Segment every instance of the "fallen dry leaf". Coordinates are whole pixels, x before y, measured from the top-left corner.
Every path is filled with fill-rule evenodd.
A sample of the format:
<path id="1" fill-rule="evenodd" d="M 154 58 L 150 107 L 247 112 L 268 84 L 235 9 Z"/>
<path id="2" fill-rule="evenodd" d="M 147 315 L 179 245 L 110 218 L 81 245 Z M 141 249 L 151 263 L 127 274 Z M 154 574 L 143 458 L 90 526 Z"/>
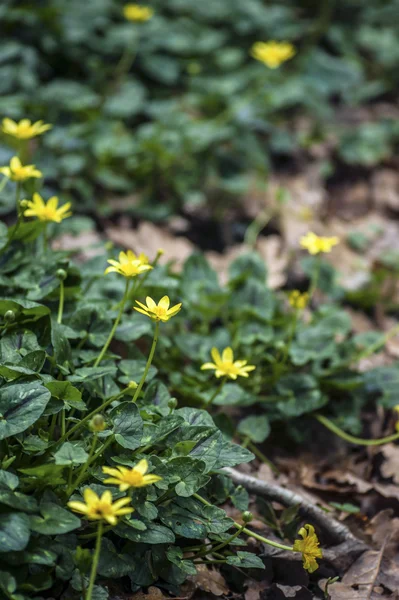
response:
<path id="1" fill-rule="evenodd" d="M 110 240 L 121 246 L 139 253 L 143 252 L 149 256 L 150 260 L 154 259 L 159 249 L 162 248 L 164 253 L 159 262 L 165 264 L 170 261 L 174 263 L 176 270 L 180 270 L 185 260 L 194 252 L 194 245 L 186 238 L 173 236 L 166 228 L 160 227 L 148 222 L 141 222 L 137 229 L 125 227 L 110 226 L 106 228 L 106 233 Z"/>
<path id="2" fill-rule="evenodd" d="M 208 569 L 206 565 L 197 565 L 197 575 L 190 577 L 190 580 L 199 588 L 206 592 L 210 592 L 217 596 L 225 595 L 229 593 L 229 589 L 224 578 L 219 571 L 212 569 Z"/>
<path id="3" fill-rule="evenodd" d="M 392 444 L 387 444 L 379 448 L 384 458 L 384 461 L 381 466 L 381 472 L 384 478 L 392 478 L 394 482 L 399 484 L 399 446 Z"/>
<path id="4" fill-rule="evenodd" d="M 384 557 L 385 545 L 378 551 L 367 551 L 361 555 L 345 574 L 341 581 L 330 585 L 328 589 L 330 596 L 330 600 L 380 600 L 384 588 L 393 593 L 399 589 L 399 566 L 391 560 Z M 319 581 L 319 587 L 324 591 L 326 583 L 326 579 Z"/>
<path id="5" fill-rule="evenodd" d="M 379 169 L 374 172 L 371 178 L 371 191 L 373 200 L 377 208 L 382 209 L 388 208 L 395 211 L 399 211 L 399 176 L 396 171 L 389 169 Z"/>
<path id="6" fill-rule="evenodd" d="M 104 253 L 104 241 L 100 235 L 100 234 L 92 230 L 84 231 L 76 235 L 66 233 L 58 237 L 52 242 L 51 246 L 53 250 L 64 250 L 76 252 L 76 258 L 83 261 L 88 260 L 93 257 Z"/>
<path id="7" fill-rule="evenodd" d="M 266 236 L 259 237 L 256 244 L 256 248 L 263 259 L 267 269 L 267 278 L 268 286 L 272 289 L 279 289 L 285 284 L 287 279 L 288 253 L 283 244 L 281 237 L 276 235 Z"/>

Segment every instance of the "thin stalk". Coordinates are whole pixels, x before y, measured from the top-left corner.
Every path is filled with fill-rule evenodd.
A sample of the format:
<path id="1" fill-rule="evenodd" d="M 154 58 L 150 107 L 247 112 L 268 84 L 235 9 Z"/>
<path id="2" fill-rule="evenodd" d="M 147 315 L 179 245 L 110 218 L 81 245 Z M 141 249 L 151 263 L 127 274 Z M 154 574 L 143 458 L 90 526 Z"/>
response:
<path id="1" fill-rule="evenodd" d="M 82 419 L 68 431 L 60 438 L 59 442 L 63 442 L 84 425 L 94 416 L 103 410 L 107 407 L 113 402 L 117 400 L 125 394 L 128 388 L 126 388 L 118 394 L 112 397 L 107 400 L 101 405 L 92 411 Z"/>
<path id="2" fill-rule="evenodd" d="M 97 532 L 96 544 L 93 559 L 91 572 L 90 577 L 88 590 L 87 591 L 86 600 L 91 600 L 97 571 L 101 548 L 101 542 L 103 530 L 103 523 L 100 519 Z"/>
<path id="3" fill-rule="evenodd" d="M 226 377 L 223 377 L 220 384 L 217 388 L 214 393 L 208 401 L 205 400 L 201 405 L 200 408 L 203 409 L 208 409 L 213 403 L 215 399 L 219 394 L 222 390 L 224 385 L 226 382 Z"/>
<path id="4" fill-rule="evenodd" d="M 64 290 L 64 283 L 61 279 L 60 284 L 59 306 L 59 307 L 57 319 L 57 323 L 60 324 L 62 323 L 64 304 L 64 299 L 65 295 Z"/>
<path id="5" fill-rule="evenodd" d="M 135 403 L 138 398 L 145 381 L 154 356 L 159 334 L 159 321 L 157 321 L 155 327 L 154 335 L 150 351 L 145 368 L 143 375 L 135 392 L 132 402 Z"/>
<path id="6" fill-rule="evenodd" d="M 253 442 L 249 441 L 247 444 L 247 446 L 259 460 L 270 467 L 274 473 L 279 474 L 279 471 L 275 465 L 261 452 Z"/>
<path id="7" fill-rule="evenodd" d="M 98 434 L 94 433 L 88 457 L 86 461 L 82 467 L 74 484 L 69 483 L 67 491 L 67 496 L 70 497 L 74 490 L 79 487 L 80 484 L 83 479 L 86 472 L 91 459 L 94 453 L 97 444 Z"/>
<path id="8" fill-rule="evenodd" d="M 102 349 L 93 366 L 96 367 L 100 363 L 104 356 L 114 336 L 116 330 L 118 326 L 123 313 L 127 298 L 128 297 L 129 285 L 130 282 L 128 278 L 126 278 L 126 285 L 124 295 L 120 307 L 119 311 L 107 340 L 104 345 Z"/>
<path id="9" fill-rule="evenodd" d="M 244 244 L 249 245 L 252 249 L 256 247 L 256 243 L 260 233 L 264 228 L 270 221 L 275 213 L 275 209 L 265 209 L 261 210 L 254 220 L 250 224 L 247 228 L 245 232 L 244 239 Z"/>
<path id="10" fill-rule="evenodd" d="M 308 291 L 309 297 L 309 302 L 310 302 L 317 288 L 319 282 L 321 266 L 321 261 L 320 257 L 316 257 L 315 261 L 315 265 L 313 271 L 311 279 L 311 283 Z"/>
<path id="11" fill-rule="evenodd" d="M 368 439 L 360 438 L 353 436 L 345 432 L 332 422 L 331 420 L 324 416 L 320 415 L 314 415 L 314 418 L 324 425 L 328 429 L 335 434 L 346 441 L 353 444 L 367 446 L 377 446 L 386 444 L 394 441 L 399 439 L 399 432 L 383 438 L 372 439 Z"/>
<path id="12" fill-rule="evenodd" d="M 250 537 L 251 537 L 266 544 L 280 549 L 289 551 L 293 551 L 293 547 L 281 544 L 268 539 L 246 528 L 246 527 L 242 528 L 242 525 L 238 524 L 237 522 L 233 522 L 233 526 L 240 530 L 240 532 L 244 533 Z M 202 503 L 208 506 L 213 506 L 198 494 L 193 494 L 193 497 L 200 501 Z"/>
<path id="13" fill-rule="evenodd" d="M 245 525 L 242 525 L 240 529 L 239 529 L 226 540 L 222 542 L 218 545 L 208 550 L 206 548 L 197 554 L 196 558 L 198 558 L 208 554 L 216 554 L 218 551 L 227 546 L 239 536 L 245 528 Z"/>
<path id="14" fill-rule="evenodd" d="M 61 411 L 61 435 L 62 437 L 65 436 L 66 432 L 66 420 L 65 409 L 64 407 Z"/>

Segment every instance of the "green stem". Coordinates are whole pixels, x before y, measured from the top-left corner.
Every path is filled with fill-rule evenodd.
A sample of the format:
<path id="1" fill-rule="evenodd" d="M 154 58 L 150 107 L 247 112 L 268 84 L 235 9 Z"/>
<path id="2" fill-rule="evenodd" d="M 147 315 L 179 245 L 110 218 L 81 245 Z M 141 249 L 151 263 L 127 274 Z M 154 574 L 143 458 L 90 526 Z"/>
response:
<path id="1" fill-rule="evenodd" d="M 399 432 L 383 438 L 373 439 L 365 439 L 356 437 L 349 434 L 345 432 L 332 422 L 331 420 L 324 416 L 320 415 L 314 415 L 315 420 L 316 419 L 332 432 L 339 436 L 341 438 L 353 444 L 361 445 L 366 446 L 377 446 L 389 443 L 399 439 Z"/>
<path id="2" fill-rule="evenodd" d="M 128 296 L 129 286 L 130 281 L 127 277 L 126 281 L 126 285 L 124 295 L 120 307 L 119 311 L 107 340 L 104 345 L 102 349 L 93 366 L 96 367 L 100 363 L 104 356 L 113 338 L 122 316 L 126 301 Z"/>
<path id="3" fill-rule="evenodd" d="M 309 296 L 309 302 L 310 302 L 317 288 L 319 282 L 321 266 L 321 261 L 320 257 L 316 257 L 315 260 L 315 264 L 312 275 L 311 282 L 308 292 Z"/>
<path id="4" fill-rule="evenodd" d="M 101 548 L 101 542 L 103 530 L 103 523 L 100 519 L 97 532 L 96 544 L 93 559 L 91 573 L 89 582 L 89 586 L 87 591 L 86 600 L 91 600 L 97 571 Z"/>
<path id="5" fill-rule="evenodd" d="M 158 339 L 159 331 L 159 321 L 157 321 L 155 327 L 154 335 L 152 344 L 143 375 L 135 392 L 132 402 L 135 403 L 137 400 L 147 376 L 150 367 L 152 362 L 156 347 Z"/>
<path id="6" fill-rule="evenodd" d="M 209 549 L 209 550 L 205 548 L 205 549 L 200 552 L 196 557 L 200 557 L 209 554 L 216 554 L 218 551 L 227 546 L 242 533 L 245 528 L 245 525 L 242 525 L 231 537 L 221 543 L 213 548 Z"/>
<path id="7" fill-rule="evenodd" d="M 62 323 L 64 304 L 64 295 L 65 297 L 64 290 L 64 283 L 61 279 L 60 284 L 59 307 L 57 319 L 57 323 L 60 324 Z"/>
<path id="8" fill-rule="evenodd" d="M 268 539 L 244 527 L 236 522 L 233 522 L 233 526 L 240 530 L 240 532 L 244 533 L 249 536 L 268 545 L 281 549 L 289 551 L 293 551 L 293 547 L 281 544 Z M 200 501 L 202 503 L 208 506 L 213 506 L 198 494 L 193 494 L 193 497 Z"/>
<path id="9" fill-rule="evenodd" d="M 61 435 L 62 437 L 65 436 L 66 432 L 66 424 L 65 413 L 65 409 L 64 407 L 61 411 Z"/>
<path id="10" fill-rule="evenodd" d="M 255 455 L 260 460 L 265 464 L 266 464 L 271 468 L 274 473 L 279 474 L 279 472 L 276 466 L 259 450 L 253 442 L 249 441 L 247 444 L 247 446 Z"/>
<path id="11" fill-rule="evenodd" d="M 208 401 L 205 400 L 201 405 L 200 408 L 203 409 L 208 409 L 213 403 L 215 399 L 219 394 L 221 392 L 226 381 L 226 377 L 223 377 L 220 384 L 217 388 L 214 393 Z"/>
<path id="12" fill-rule="evenodd" d="M 64 441 L 70 437 L 74 433 L 84 425 L 94 416 L 109 406 L 113 402 L 117 400 L 125 394 L 128 388 L 126 388 L 118 394 L 112 397 L 107 400 L 101 405 L 92 411 L 82 419 L 68 431 L 60 438 L 59 443 Z"/>
<path id="13" fill-rule="evenodd" d="M 86 461 L 82 467 L 78 476 L 74 484 L 69 483 L 67 491 L 67 496 L 70 497 L 74 490 L 79 487 L 80 484 L 83 479 L 94 453 L 97 442 L 98 437 L 97 433 L 94 433 L 88 457 Z"/>
<path id="14" fill-rule="evenodd" d="M 386 344 L 388 340 L 396 335 L 399 331 L 399 324 L 398 324 L 385 334 L 383 338 L 377 341 L 371 345 L 358 355 L 357 360 L 365 358 L 373 354 Z"/>

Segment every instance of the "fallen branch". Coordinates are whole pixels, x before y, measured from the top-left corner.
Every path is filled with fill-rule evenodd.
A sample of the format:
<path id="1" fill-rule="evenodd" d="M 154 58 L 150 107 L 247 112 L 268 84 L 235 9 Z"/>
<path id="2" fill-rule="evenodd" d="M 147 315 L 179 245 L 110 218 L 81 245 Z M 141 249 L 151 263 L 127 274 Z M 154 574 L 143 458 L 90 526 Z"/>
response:
<path id="1" fill-rule="evenodd" d="M 298 506 L 298 511 L 304 516 L 308 517 L 312 524 L 317 524 L 331 539 L 335 544 L 342 544 L 346 542 L 351 542 L 351 546 L 355 546 L 360 550 L 367 550 L 366 544 L 356 538 L 344 524 L 336 521 L 320 508 L 312 504 L 299 494 L 277 485 L 267 483 L 254 477 L 244 474 L 232 468 L 227 467 L 222 470 L 229 474 L 235 484 L 241 485 L 250 492 L 262 497 L 279 502 L 286 506 Z"/>

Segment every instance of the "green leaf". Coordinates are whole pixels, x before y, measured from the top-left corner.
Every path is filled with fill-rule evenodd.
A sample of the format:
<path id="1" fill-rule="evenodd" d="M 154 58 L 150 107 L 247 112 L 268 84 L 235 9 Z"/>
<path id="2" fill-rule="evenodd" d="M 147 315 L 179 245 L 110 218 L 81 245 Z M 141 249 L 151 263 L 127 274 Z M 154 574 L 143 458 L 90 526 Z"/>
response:
<path id="1" fill-rule="evenodd" d="M 100 366 L 96 367 L 84 367 L 76 369 L 73 375 L 68 375 L 68 380 L 73 383 L 76 382 L 90 382 L 99 379 L 108 375 L 114 376 L 117 370 L 116 366 Z"/>
<path id="2" fill-rule="evenodd" d="M 61 507 L 57 504 L 49 502 L 45 502 L 40 505 L 41 517 L 37 516 L 30 517 L 30 526 L 33 531 L 45 535 L 55 535 L 67 533 L 76 529 L 80 526 L 81 523 L 79 518 L 71 512 Z"/>
<path id="3" fill-rule="evenodd" d="M 132 404 L 131 402 L 123 402 L 112 410 L 110 414 L 114 428 L 115 439 L 122 447 L 134 450 L 140 446 L 143 435 L 143 422 L 136 404 Z"/>
<path id="4" fill-rule="evenodd" d="M 27 516 L 23 514 L 9 513 L 0 514 L 0 553 L 7 553 L 11 551 L 20 551 L 25 549 L 29 541 L 30 534 L 29 527 L 29 520 Z"/>
<path id="5" fill-rule="evenodd" d="M 255 443 L 261 443 L 266 440 L 270 433 L 270 426 L 268 418 L 266 415 L 261 415 L 257 416 L 254 415 L 246 417 L 246 418 L 239 422 L 238 429 L 239 433 L 248 438 Z"/>
<path id="6" fill-rule="evenodd" d="M 67 408 L 71 407 L 80 410 L 84 410 L 86 407 L 85 403 L 82 400 L 82 393 L 68 381 L 52 381 L 45 384 L 45 387 L 51 392 L 51 396 L 64 402 Z"/>
<path id="7" fill-rule="evenodd" d="M 228 565 L 244 568 L 252 568 L 265 569 L 265 566 L 261 559 L 253 553 L 241 551 L 237 551 L 236 555 L 227 557 L 226 562 Z"/>
<path id="8" fill-rule="evenodd" d="M 146 524 L 148 529 L 141 531 L 129 526 L 128 521 L 124 523 L 120 522 L 114 529 L 115 533 L 121 537 L 125 538 L 137 543 L 159 544 L 174 543 L 175 537 L 171 528 L 165 527 L 156 523 L 148 522 Z"/>
<path id="9" fill-rule="evenodd" d="M 50 399 L 51 395 L 49 391 L 37 381 L 19 384 L 8 384 L 0 388 L 0 440 L 4 439 L 26 430 L 37 421 L 44 411 L 46 406 Z"/>
<path id="10" fill-rule="evenodd" d="M 6 311 L 11 310 L 15 312 L 17 319 L 21 316 L 28 317 L 32 317 L 36 318 L 44 316 L 50 314 L 50 310 L 48 307 L 29 300 L 18 300 L 18 301 L 11 299 L 4 298 L 0 300 L 0 314 L 4 314 Z"/>
<path id="11" fill-rule="evenodd" d="M 141 379 L 144 373 L 146 365 L 146 360 L 121 360 L 118 366 L 119 370 L 124 374 L 118 378 L 118 381 L 126 385 L 132 380 L 138 383 Z M 156 376 L 157 370 L 154 366 L 151 366 L 149 370 L 146 378 L 146 382 L 148 382 Z"/>
<path id="12" fill-rule="evenodd" d="M 67 337 L 64 330 L 63 326 L 54 321 L 53 320 L 51 332 L 51 337 L 52 343 L 54 350 L 54 359 L 58 365 L 63 366 L 68 363 L 71 359 L 71 347 Z"/>
<path id="13" fill-rule="evenodd" d="M 318 409 L 325 405 L 328 401 L 328 398 L 320 392 L 315 378 L 309 375 L 301 374 L 291 374 L 282 377 L 277 384 L 277 392 L 286 399 L 277 403 L 278 410 L 285 416 L 290 418 L 299 416 Z"/>
<path id="14" fill-rule="evenodd" d="M 64 442 L 54 455 L 56 465 L 73 465 L 84 464 L 87 460 L 89 455 L 79 444 L 68 442 Z"/>

